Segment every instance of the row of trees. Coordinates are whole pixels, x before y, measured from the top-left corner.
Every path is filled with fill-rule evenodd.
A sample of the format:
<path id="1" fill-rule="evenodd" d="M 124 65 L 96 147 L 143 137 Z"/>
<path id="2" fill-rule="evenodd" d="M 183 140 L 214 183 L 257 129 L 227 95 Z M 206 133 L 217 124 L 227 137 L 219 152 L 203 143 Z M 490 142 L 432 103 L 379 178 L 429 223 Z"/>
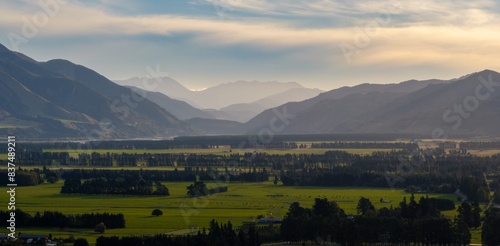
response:
<path id="1" fill-rule="evenodd" d="M 312 143 L 310 148 L 337 148 L 341 149 L 345 148 L 362 149 L 407 149 L 411 150 L 418 149 L 418 143 L 394 142 L 347 142 L 337 141 L 333 142 Z"/>
<path id="2" fill-rule="evenodd" d="M 208 229 L 208 233 L 205 228 L 197 233 L 196 235 L 178 236 L 175 237 L 162 234 L 161 235 L 147 236 L 138 237 L 140 236 L 118 237 L 107 237 L 102 236 L 96 239 L 96 246 L 135 246 L 139 245 L 156 246 L 170 245 L 175 246 L 256 246 L 261 245 L 258 234 L 255 229 L 255 227 L 251 227 L 239 230 L 237 234 L 230 221 L 225 224 L 212 220 Z"/>
<path id="3" fill-rule="evenodd" d="M 417 173 L 403 177 L 405 182 L 399 182 L 394 184 L 394 188 L 404 188 L 410 192 L 454 193 L 455 191 L 459 190 L 465 194 L 468 200 L 482 202 L 489 202 L 489 189 L 483 177 L 468 176 L 456 173 L 452 174 L 448 173 L 428 173 L 430 174 Z M 312 171 L 306 172 L 302 171 L 298 172 L 286 172 L 281 175 L 280 179 L 285 186 L 317 186 L 340 187 L 388 187 L 387 177 L 385 173 L 367 172 L 354 168 L 346 167 L 344 168 L 337 168 L 335 172 L 326 172 Z"/>
<path id="4" fill-rule="evenodd" d="M 34 216 L 21 210 L 16 210 L 16 226 L 21 227 L 38 227 L 79 228 L 93 228 L 100 223 L 104 223 L 106 227 L 111 229 L 116 228 L 125 228 L 125 220 L 124 215 L 120 213 L 116 214 L 108 213 L 95 213 L 85 214 L 67 215 L 57 211 L 51 211 L 37 212 Z M 0 211 L 0 220 L 7 221 L 10 217 L 10 211 Z"/>
<path id="5" fill-rule="evenodd" d="M 186 170 L 180 171 L 176 169 L 172 171 L 164 170 L 123 170 L 75 169 L 68 171 L 62 171 L 61 175 L 63 179 L 84 179 L 84 180 L 102 177 L 110 180 L 118 177 L 122 177 L 132 179 L 142 179 L 154 182 L 159 181 L 177 182 L 175 181 L 189 182 L 198 179 L 204 181 L 216 181 L 227 182 L 231 181 L 244 182 L 257 182 L 268 181 L 269 175 L 266 170 L 258 171 L 247 173 L 243 172 L 237 174 L 233 174 L 226 170 L 223 171 L 213 170 L 209 168 L 192 169 L 186 168 Z"/>
<path id="6" fill-rule="evenodd" d="M 33 143 L 23 143 L 23 148 L 29 150 L 34 150 L 51 149 L 58 150 L 62 149 L 73 150 L 83 150 L 81 151 L 99 149 L 162 149 L 185 148 L 210 148 L 215 146 L 209 143 L 183 142 L 168 140 L 105 140 L 107 141 L 95 140 L 97 141 L 79 142 L 55 142 Z"/>
<path id="7" fill-rule="evenodd" d="M 493 171 L 500 171 L 500 167 L 496 165 L 500 159 L 500 155 L 488 157 L 482 157 L 467 155 L 454 155 L 446 154 L 443 149 L 424 150 L 420 152 L 404 149 L 385 152 L 375 152 L 370 155 L 360 155 L 339 151 L 329 151 L 323 154 L 283 154 L 249 153 L 241 154 L 233 153 L 226 155 L 202 154 L 153 154 L 149 153 L 139 154 L 94 153 L 88 154 L 81 154 L 76 158 L 71 157 L 66 153 L 48 153 L 42 152 L 19 154 L 19 162 L 25 165 L 51 165 L 55 163 L 60 163 L 64 165 L 99 166 L 136 166 L 140 163 L 149 166 L 174 166 L 189 167 L 193 170 L 197 168 L 222 167 L 227 167 L 229 171 L 242 169 L 251 172 L 253 168 L 266 168 L 273 171 L 322 170 L 328 170 L 332 171 L 339 167 L 351 167 L 363 170 L 381 172 L 398 172 L 398 167 L 404 158 L 419 156 L 422 160 L 416 164 L 415 172 L 432 172 L 451 173 L 463 171 L 469 173 L 488 170 Z"/>
<path id="8" fill-rule="evenodd" d="M 460 142 L 459 145 L 461 149 L 500 149 L 500 142 L 498 141 L 491 141 L 485 142 L 479 141 L 477 142 Z"/>
<path id="9" fill-rule="evenodd" d="M 128 176 L 119 176 L 112 178 L 98 177 L 82 181 L 80 178 L 66 178 L 64 184 L 61 189 L 61 194 L 97 194 L 120 195 L 126 195 L 169 196 L 170 194 L 168 188 L 159 181 L 146 180 L 139 176 L 134 177 Z"/>
<path id="10" fill-rule="evenodd" d="M 481 237 L 482 239 L 482 243 L 485 245 L 500 245 L 500 234 L 498 230 L 500 227 L 500 209 L 492 209 L 488 211 L 487 210 L 487 215 L 483 223 L 482 229 L 482 233 Z"/>
<path id="11" fill-rule="evenodd" d="M 317 198 L 312 208 L 303 208 L 296 202 L 291 205 L 281 225 L 281 233 L 283 240 L 296 242 L 317 241 L 337 242 L 343 245 L 354 245 L 384 243 L 409 244 L 452 245 L 463 245 L 469 243 L 471 237 L 469 228 L 462 218 L 458 217 L 452 221 L 442 216 L 439 210 L 432 206 L 431 199 L 422 197 L 417 203 L 412 195 L 409 202 L 403 200 L 397 208 L 383 208 L 377 211 L 368 199 L 362 197 L 358 204 L 358 216 L 349 216 L 334 202 Z"/>
<path id="12" fill-rule="evenodd" d="M 192 184 L 188 186 L 187 187 L 187 195 L 191 197 L 196 197 L 210 195 L 218 193 L 227 192 L 229 187 L 225 186 L 219 186 L 215 188 L 208 189 L 206 185 L 203 181 L 197 180 Z"/>
<path id="13" fill-rule="evenodd" d="M 44 180 L 40 174 L 36 172 L 32 171 L 25 171 L 21 169 L 18 169 L 15 173 L 14 179 L 14 183 L 15 183 L 19 186 L 32 186 L 40 184 L 44 182 Z M 5 178 L 0 179 L 0 185 L 6 187 L 7 183 L 11 183 L 8 178 L 9 176 L 7 170 L 2 170 L 4 171 L 0 171 L 0 176 Z"/>

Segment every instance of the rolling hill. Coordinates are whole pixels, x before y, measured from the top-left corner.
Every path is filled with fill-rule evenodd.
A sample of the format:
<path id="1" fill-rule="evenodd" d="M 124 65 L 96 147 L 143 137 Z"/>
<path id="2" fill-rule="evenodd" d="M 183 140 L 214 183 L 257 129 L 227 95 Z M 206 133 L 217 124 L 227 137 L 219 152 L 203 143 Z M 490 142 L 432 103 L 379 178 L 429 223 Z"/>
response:
<path id="1" fill-rule="evenodd" d="M 144 138 L 158 137 L 162 138 L 184 134 L 190 134 L 196 131 L 156 104 L 144 98 L 140 99 L 134 96 L 128 88 L 117 85 L 103 76 L 88 68 L 63 60 L 54 60 L 46 62 L 38 62 L 20 53 L 10 51 L 0 44 L 0 127 L 1 134 L 13 134 L 26 138 Z"/>
<path id="2" fill-rule="evenodd" d="M 380 85 L 373 85 L 365 84 L 353 87 L 346 87 L 323 93 L 316 97 L 300 102 L 288 103 L 275 108 L 267 110 L 255 117 L 244 125 L 247 133 L 256 133 L 261 129 L 269 127 L 269 122 L 275 115 L 274 111 L 281 112 L 285 111 L 292 116 L 282 133 L 302 134 L 307 133 L 409 133 L 418 134 L 429 137 L 464 136 L 500 136 L 500 129 L 494 125 L 500 122 L 500 74 L 490 70 L 485 70 L 456 79 L 444 81 L 438 80 L 416 81 L 409 81 L 398 84 Z"/>

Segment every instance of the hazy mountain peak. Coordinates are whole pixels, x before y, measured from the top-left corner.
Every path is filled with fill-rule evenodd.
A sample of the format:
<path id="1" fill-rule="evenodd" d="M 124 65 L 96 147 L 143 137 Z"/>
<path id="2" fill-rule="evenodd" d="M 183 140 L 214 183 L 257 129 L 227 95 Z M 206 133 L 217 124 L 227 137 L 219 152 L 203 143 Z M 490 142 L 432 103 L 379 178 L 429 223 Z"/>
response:
<path id="1" fill-rule="evenodd" d="M 287 86 L 291 88 L 304 88 L 303 86 L 296 82 L 289 82 L 269 81 L 258 81 L 254 80 L 250 81 L 242 80 L 238 80 L 236 81 L 223 83 L 206 89 L 209 89 L 217 87 L 238 86 L 251 86 L 255 85 L 274 86 Z"/>
<path id="2" fill-rule="evenodd" d="M 74 63 L 68 60 L 64 59 L 53 59 L 46 62 L 49 63 L 64 64 L 74 65 Z"/>
<path id="3" fill-rule="evenodd" d="M 497 74 L 499 73 L 493 70 L 487 69 L 486 69 L 484 70 L 483 70 L 479 72 L 473 73 L 479 75 L 484 75 L 482 76 L 492 74 Z"/>
<path id="4" fill-rule="evenodd" d="M 11 51 L 9 49 L 0 43 L 0 51 L 2 52 L 7 51 Z"/>

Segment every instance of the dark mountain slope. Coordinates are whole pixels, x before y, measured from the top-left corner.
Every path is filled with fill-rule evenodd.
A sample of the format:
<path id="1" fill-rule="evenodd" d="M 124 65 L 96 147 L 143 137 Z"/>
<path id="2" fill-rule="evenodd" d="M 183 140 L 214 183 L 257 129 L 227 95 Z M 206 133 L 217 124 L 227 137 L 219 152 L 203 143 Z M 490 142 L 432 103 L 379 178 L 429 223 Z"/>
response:
<path id="1" fill-rule="evenodd" d="M 157 105 L 148 100 L 132 94 L 129 89 L 115 84 L 92 70 L 63 60 L 56 60 L 44 63 L 37 62 L 19 53 L 13 52 L 4 47 L 0 47 L 0 80 L 1 96 L 0 107 L 2 111 L 1 132 L 15 132 L 27 138 L 45 138 L 58 137 L 81 138 L 97 138 L 164 137 L 190 133 L 191 128 Z"/>
<path id="2" fill-rule="evenodd" d="M 500 128 L 494 126 L 500 121 L 500 74 L 489 70 L 480 72 L 449 81 L 430 80 L 426 81 L 410 81 L 395 85 L 378 86 L 360 85 L 361 90 L 354 90 L 350 88 L 343 88 L 323 93 L 317 97 L 300 102 L 288 103 L 274 109 L 280 112 L 284 111 L 294 116 L 283 132 L 284 133 L 412 133 L 432 137 L 432 133 L 437 129 L 448 136 L 500 136 Z M 276 114 L 271 110 L 266 110 L 244 125 L 247 132 L 254 133 L 269 126 L 269 122 Z M 490 80 L 496 85 L 488 88 L 481 84 Z M 483 100 L 477 98 L 477 89 L 481 93 Z M 456 107 L 463 107 L 466 112 L 459 112 Z M 368 92 L 370 86 L 374 91 Z"/>
<path id="3" fill-rule="evenodd" d="M 155 103 L 167 111 L 171 113 L 176 117 L 181 120 L 185 120 L 189 119 L 198 118 L 212 119 L 215 117 L 209 113 L 203 111 L 194 107 L 183 101 L 173 99 L 159 92 L 154 92 L 148 91 L 135 87 L 129 87 L 133 92 L 141 95 L 145 97 L 150 101 Z"/>

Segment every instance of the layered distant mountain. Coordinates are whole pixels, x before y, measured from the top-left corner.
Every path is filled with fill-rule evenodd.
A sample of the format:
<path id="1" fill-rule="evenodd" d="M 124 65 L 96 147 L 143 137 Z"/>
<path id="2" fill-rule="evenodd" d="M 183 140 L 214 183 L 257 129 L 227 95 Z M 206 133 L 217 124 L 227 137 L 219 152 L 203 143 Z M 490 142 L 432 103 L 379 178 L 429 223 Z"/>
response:
<path id="1" fill-rule="evenodd" d="M 303 100 L 318 95 L 323 90 L 305 88 L 301 85 L 295 82 L 277 82 L 241 81 L 226 83 L 222 84 L 202 90 L 195 91 L 186 88 L 178 82 L 168 77 L 154 78 L 139 78 L 135 77 L 127 80 L 115 80 L 116 83 L 127 86 L 132 86 L 145 89 L 144 85 L 154 85 L 154 89 L 150 89 L 164 94 L 172 98 L 185 101 L 198 108 L 205 109 L 220 109 L 235 104 L 258 103 L 265 108 L 276 106 L 291 101 Z"/>
<path id="2" fill-rule="evenodd" d="M 20 53 L 12 52 L 0 44 L 0 135 L 14 134 L 22 138 L 46 139 L 69 138 L 75 139 L 116 138 L 163 138 L 182 135 L 245 134 L 271 131 L 276 134 L 339 133 L 417 134 L 427 138 L 438 137 L 500 137 L 500 74 L 489 69 L 450 80 L 430 80 L 422 81 L 412 80 L 396 84 L 363 84 L 351 87 L 344 87 L 319 94 L 319 90 L 305 88 L 296 83 L 262 82 L 238 82 L 225 84 L 197 92 L 191 91 L 171 79 L 163 78 L 156 82 L 158 91 L 163 88 L 175 91 L 179 96 L 192 96 L 187 103 L 158 92 L 153 92 L 118 85 L 92 70 L 65 60 L 53 60 L 46 62 L 38 62 Z M 203 108 L 225 106 L 212 110 L 201 110 L 191 105 L 201 104 Z"/>
<path id="3" fill-rule="evenodd" d="M 267 109 L 275 107 L 283 104 L 289 102 L 295 102 L 300 101 L 314 97 L 321 93 L 322 91 L 318 89 L 312 89 L 300 87 L 301 88 L 293 88 L 258 100 L 250 103 L 242 103 L 232 104 L 218 110 L 204 110 L 214 115 L 218 119 L 222 119 L 236 121 L 243 123 L 248 121 L 260 113 Z"/>
<path id="4" fill-rule="evenodd" d="M 324 91 L 317 89 L 312 89 L 306 88 L 299 84 L 294 82 L 283 83 L 274 81 L 270 82 L 246 81 L 240 81 L 222 84 L 199 91 L 193 91 L 188 89 L 176 81 L 168 77 L 154 78 L 139 78 L 138 77 L 125 80 L 116 80 L 115 82 L 122 85 L 137 87 L 143 89 L 150 87 L 149 91 L 153 91 L 162 93 L 170 98 L 186 102 L 195 107 L 204 111 L 206 115 L 196 114 L 186 114 L 180 119 L 203 118 L 211 119 L 213 118 L 232 121 L 245 122 L 265 110 L 288 102 L 301 101 L 318 95 Z M 170 102 L 164 102 L 154 101 L 160 105 L 170 104 Z M 175 112 L 169 111 L 177 116 Z"/>
<path id="5" fill-rule="evenodd" d="M 364 84 L 352 87 L 346 87 L 323 93 L 316 97 L 300 102 L 288 103 L 275 108 L 267 110 L 255 117 L 244 125 L 247 132 L 255 133 L 264 128 L 269 128 L 270 119 L 276 117 L 276 113 L 285 111 L 290 119 L 286 121 L 287 125 L 280 133 L 408 133 L 418 134 L 429 137 L 466 136 L 500 136 L 500 128 L 496 127 L 500 119 L 500 74 L 490 70 L 486 70 L 456 79 L 448 80 L 407 81 L 399 84 L 379 85 Z"/>
<path id="6" fill-rule="evenodd" d="M 163 108 L 167 111 L 171 113 L 179 119 L 184 120 L 196 118 L 215 119 L 215 117 L 211 114 L 196 108 L 185 102 L 180 100 L 173 99 L 159 92 L 154 92 L 148 91 L 135 87 L 128 87 L 135 93 L 137 93 L 158 105 Z"/>
<path id="7" fill-rule="evenodd" d="M 168 77 L 148 78 L 143 78 L 135 77 L 130 79 L 122 80 L 114 80 L 114 82 L 120 85 L 139 88 L 144 90 L 149 91 L 159 92 L 173 99 L 184 101 L 197 108 L 201 107 L 195 102 L 190 100 L 194 92 L 185 87 L 174 79 Z"/>
<path id="8" fill-rule="evenodd" d="M 192 134 L 197 132 L 192 128 L 156 104 L 146 99 L 134 96 L 128 88 L 117 85 L 94 71 L 85 67 L 63 60 L 54 60 L 46 62 L 38 62 L 22 54 L 10 51 L 0 44 L 0 134 L 15 134 L 20 137 L 29 138 L 143 138 L 158 137 L 162 138 L 182 134 Z"/>

